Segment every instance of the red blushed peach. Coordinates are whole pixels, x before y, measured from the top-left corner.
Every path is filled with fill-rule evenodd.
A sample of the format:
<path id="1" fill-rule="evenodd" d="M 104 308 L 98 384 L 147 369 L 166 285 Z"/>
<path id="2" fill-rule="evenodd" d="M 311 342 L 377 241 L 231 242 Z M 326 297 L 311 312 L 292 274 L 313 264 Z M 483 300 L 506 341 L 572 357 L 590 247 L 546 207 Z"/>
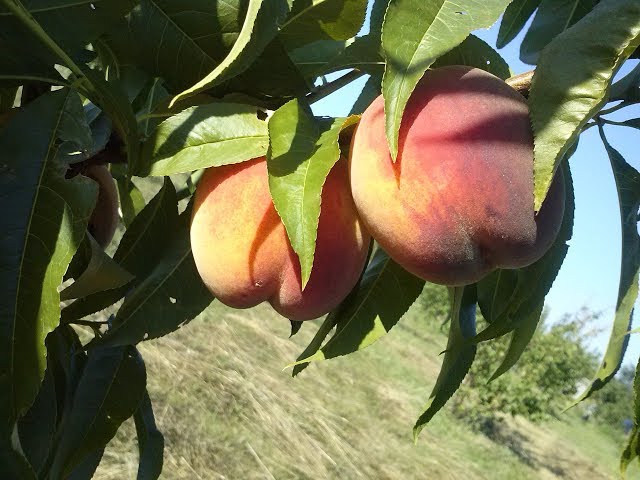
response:
<path id="1" fill-rule="evenodd" d="M 534 214 L 533 175 L 533 138 L 525 99 L 502 80 L 482 70 L 461 66 L 452 66 L 429 71 L 418 84 L 407 105 L 400 130 L 398 155 L 395 164 L 391 159 L 385 134 L 384 104 L 381 95 L 365 111 L 353 137 L 350 159 L 350 173 L 352 193 L 360 217 L 374 239 L 404 268 L 428 281 L 449 285 L 462 285 L 475 282 L 496 268 L 516 268 L 528 265 L 540 258 L 550 247 L 558 233 L 564 210 L 564 184 L 561 175 L 557 175 L 540 213 Z"/>
<path id="2" fill-rule="evenodd" d="M 191 227 L 191 244 L 196 265 L 205 284 L 220 301 L 234 308 L 248 308 L 267 300 L 281 315 L 293 320 L 305 320 L 320 317 L 337 306 L 354 286 L 363 268 L 370 240 L 369 235 L 363 229 L 357 216 L 349 188 L 347 162 L 343 158 L 333 167 L 324 184 L 313 268 L 305 290 L 301 290 L 300 267 L 298 259 L 291 247 L 284 227 L 273 205 L 269 190 L 266 162 L 263 157 L 242 163 L 208 169 L 198 184 Z"/>

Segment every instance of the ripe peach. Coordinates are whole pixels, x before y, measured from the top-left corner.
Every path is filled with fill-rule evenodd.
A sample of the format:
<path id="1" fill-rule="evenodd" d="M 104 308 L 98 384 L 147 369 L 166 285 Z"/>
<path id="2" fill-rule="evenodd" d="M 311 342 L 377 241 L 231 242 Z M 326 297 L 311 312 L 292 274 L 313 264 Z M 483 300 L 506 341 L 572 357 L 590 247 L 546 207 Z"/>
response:
<path id="1" fill-rule="evenodd" d="M 429 71 L 419 83 L 408 102 L 400 130 L 398 155 L 395 164 L 391 159 L 385 134 L 384 104 L 381 95 L 365 111 L 353 137 L 350 159 L 350 174 L 353 197 L 360 217 L 374 239 L 404 268 L 428 281 L 449 285 L 462 285 L 476 282 L 495 268 L 519 268 L 533 263 L 548 250 L 558 233 L 564 210 L 564 184 L 561 175 L 557 175 L 540 213 L 534 214 L 533 175 L 533 138 L 525 99 L 502 80 L 482 70 L 461 66 L 449 66 Z"/>
<path id="2" fill-rule="evenodd" d="M 322 316 L 337 306 L 354 286 L 364 266 L 370 238 L 360 225 L 350 193 L 346 158 L 339 160 L 329 174 L 324 185 L 313 268 L 306 288 L 302 292 L 299 260 L 290 245 L 284 226 L 273 205 L 269 190 L 266 160 L 262 157 L 247 162 L 207 169 L 197 187 L 190 235 L 193 254 L 197 268 L 205 284 L 220 301 L 234 308 L 248 308 L 267 300 L 281 315 L 293 320 L 306 320 Z"/>
<path id="3" fill-rule="evenodd" d="M 82 174 L 90 178 L 98 183 L 99 189 L 96 204 L 88 223 L 88 230 L 99 244 L 104 248 L 110 243 L 114 235 L 119 220 L 118 215 L 118 194 L 115 182 L 111 174 L 105 165 L 90 165 L 82 171 Z"/>

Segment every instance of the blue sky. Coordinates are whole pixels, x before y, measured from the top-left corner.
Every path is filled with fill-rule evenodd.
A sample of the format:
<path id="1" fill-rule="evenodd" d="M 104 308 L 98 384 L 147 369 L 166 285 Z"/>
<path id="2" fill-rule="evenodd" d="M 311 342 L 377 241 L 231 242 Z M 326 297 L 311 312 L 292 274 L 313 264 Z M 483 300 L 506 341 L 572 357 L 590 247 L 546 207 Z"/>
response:
<path id="1" fill-rule="evenodd" d="M 614 180 L 606 153 L 595 127 L 580 136 L 579 147 L 570 162 L 573 175 L 576 207 L 573 237 L 563 266 L 546 300 L 551 320 L 557 320 L 567 313 L 577 312 L 583 306 L 603 313 L 594 326 L 603 330 L 591 342 L 592 348 L 602 353 L 606 347 L 614 314 L 620 272 L 621 242 L 620 219 Z M 312 108 L 317 115 L 343 116 L 348 113 L 364 84 L 365 79 L 359 79 L 315 104 Z M 625 127 L 607 126 L 605 131 L 610 142 L 636 169 L 640 169 L 640 131 Z M 528 72 L 532 67 L 519 61 L 519 49 L 524 30 L 515 40 L 499 51 L 515 73 Z M 632 335 L 624 364 L 635 364 L 640 356 L 640 337 Z M 614 120 L 640 117 L 640 106 L 634 105 L 607 117 Z M 499 22 L 490 29 L 473 32 L 478 36 L 495 47 Z M 623 75 L 636 65 L 638 61 L 629 61 L 620 71 L 617 78 Z M 634 316 L 634 327 L 638 327 L 637 315 Z M 339 73 L 329 76 L 329 80 L 336 77 Z"/>

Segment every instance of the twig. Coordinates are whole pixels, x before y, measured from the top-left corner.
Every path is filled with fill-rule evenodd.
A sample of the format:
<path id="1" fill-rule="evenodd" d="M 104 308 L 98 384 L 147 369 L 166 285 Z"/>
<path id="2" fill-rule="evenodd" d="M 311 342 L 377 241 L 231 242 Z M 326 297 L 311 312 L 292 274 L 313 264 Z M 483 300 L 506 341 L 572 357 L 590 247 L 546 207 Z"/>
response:
<path id="1" fill-rule="evenodd" d="M 311 104 L 316 102 L 336 91 L 365 74 L 364 72 L 354 69 L 342 76 L 331 82 L 321 85 L 317 89 L 306 96 L 308 103 Z"/>
<path id="2" fill-rule="evenodd" d="M 507 79 L 505 82 L 521 94 L 526 98 L 528 98 L 529 93 L 532 79 L 534 74 L 534 69 L 526 72 L 516 75 Z"/>
<path id="3" fill-rule="evenodd" d="M 604 109 L 600 111 L 598 115 L 600 116 L 609 114 L 626 107 L 631 105 L 634 103 L 630 102 L 622 101 L 622 102 L 618 104 L 607 109 Z"/>

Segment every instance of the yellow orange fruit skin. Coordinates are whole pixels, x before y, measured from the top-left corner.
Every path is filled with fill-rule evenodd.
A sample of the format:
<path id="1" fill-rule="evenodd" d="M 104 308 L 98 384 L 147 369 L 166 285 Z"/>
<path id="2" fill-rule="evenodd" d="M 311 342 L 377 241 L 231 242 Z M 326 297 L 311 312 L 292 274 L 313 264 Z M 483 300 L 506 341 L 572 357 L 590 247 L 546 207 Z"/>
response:
<path id="1" fill-rule="evenodd" d="M 266 162 L 263 157 L 243 163 L 211 168 L 205 172 L 197 187 L 190 233 L 192 250 L 197 268 L 206 286 L 222 303 L 237 308 L 248 308 L 267 300 L 282 315 L 293 320 L 307 320 L 322 316 L 337 306 L 355 285 L 363 268 L 370 240 L 368 233 L 363 230 L 351 198 L 346 159 L 338 160 L 324 183 L 313 269 L 305 289 L 301 292 L 300 267 L 298 259 L 291 247 L 284 227 L 273 205 L 269 190 Z"/>
<path id="2" fill-rule="evenodd" d="M 557 176 L 538 216 L 534 214 L 533 177 L 533 138 L 525 99 L 502 80 L 482 70 L 461 66 L 452 66 L 429 71 L 418 84 L 407 105 L 400 130 L 397 161 L 392 163 L 385 134 L 384 104 L 381 95 L 365 111 L 353 137 L 350 158 L 350 174 L 353 197 L 360 217 L 374 239 L 404 268 L 426 280 L 447 285 L 463 285 L 475 282 L 496 268 L 519 268 L 533 263 L 548 250 L 558 233 L 564 210 L 564 184 L 561 174 Z"/>
<path id="3" fill-rule="evenodd" d="M 99 244 L 104 248 L 110 243 L 114 235 L 119 221 L 118 210 L 118 194 L 115 181 L 108 169 L 105 165 L 90 165 L 81 173 L 97 182 L 99 187 L 97 201 L 88 223 L 88 230 Z"/>

